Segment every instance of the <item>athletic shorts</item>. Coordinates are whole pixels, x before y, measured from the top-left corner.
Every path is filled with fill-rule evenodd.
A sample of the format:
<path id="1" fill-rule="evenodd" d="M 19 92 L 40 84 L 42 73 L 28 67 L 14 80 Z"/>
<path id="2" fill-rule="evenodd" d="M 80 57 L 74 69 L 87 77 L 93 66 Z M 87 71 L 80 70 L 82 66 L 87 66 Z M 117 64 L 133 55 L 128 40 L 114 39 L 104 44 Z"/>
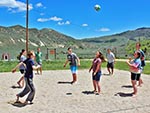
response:
<path id="1" fill-rule="evenodd" d="M 70 66 L 70 71 L 71 69 L 72 74 L 77 74 L 77 66 Z"/>
<path id="2" fill-rule="evenodd" d="M 23 74 L 25 73 L 25 70 L 24 69 L 20 69 L 20 73 Z"/>
<path id="3" fill-rule="evenodd" d="M 108 61 L 107 66 L 107 68 L 109 68 L 113 69 L 114 67 L 114 62 L 110 63 Z"/>
<path id="4" fill-rule="evenodd" d="M 134 73 L 131 72 L 131 80 L 135 80 L 139 81 L 141 74 L 139 72 L 138 74 Z"/>
<path id="5" fill-rule="evenodd" d="M 93 80 L 98 81 L 100 81 L 101 73 L 101 71 L 100 71 L 96 73 L 97 74 L 92 76 Z"/>
<path id="6" fill-rule="evenodd" d="M 38 65 L 42 66 L 42 62 L 37 62 Z"/>

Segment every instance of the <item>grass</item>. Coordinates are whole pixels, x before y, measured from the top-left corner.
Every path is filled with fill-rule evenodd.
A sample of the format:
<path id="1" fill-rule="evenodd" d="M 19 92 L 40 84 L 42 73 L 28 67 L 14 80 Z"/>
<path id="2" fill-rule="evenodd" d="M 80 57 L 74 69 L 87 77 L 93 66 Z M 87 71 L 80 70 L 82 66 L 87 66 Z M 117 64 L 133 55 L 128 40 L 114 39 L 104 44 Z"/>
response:
<path id="1" fill-rule="evenodd" d="M 69 65 L 67 65 L 65 69 L 63 66 L 65 62 L 65 60 L 55 60 L 53 61 L 43 61 L 43 70 L 64 70 L 69 69 Z M 11 72 L 12 68 L 14 68 L 16 66 L 18 62 L 16 61 L 0 61 L 0 72 Z M 115 69 L 124 70 L 129 71 L 129 67 L 128 66 L 125 62 L 121 61 L 117 61 L 115 65 Z M 81 66 L 79 67 L 80 71 L 82 69 L 89 69 L 91 65 L 92 61 L 90 60 L 81 60 Z M 144 69 L 144 73 L 146 74 L 150 74 L 150 70 L 149 67 L 150 63 L 146 63 L 146 65 Z M 105 68 L 106 66 L 106 62 L 102 63 L 102 68 Z"/>

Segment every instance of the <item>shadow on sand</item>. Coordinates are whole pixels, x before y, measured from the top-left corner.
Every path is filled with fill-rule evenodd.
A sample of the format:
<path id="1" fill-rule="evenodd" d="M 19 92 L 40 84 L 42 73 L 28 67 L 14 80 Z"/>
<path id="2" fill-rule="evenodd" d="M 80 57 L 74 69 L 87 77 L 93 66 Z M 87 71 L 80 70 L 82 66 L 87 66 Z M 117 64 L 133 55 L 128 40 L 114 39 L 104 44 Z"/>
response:
<path id="1" fill-rule="evenodd" d="M 21 102 L 8 102 L 8 104 L 11 104 L 13 106 L 21 108 L 22 107 L 26 107 L 24 106 L 28 105 Z"/>
<path id="2" fill-rule="evenodd" d="M 92 94 L 94 94 L 94 91 L 82 91 L 82 93 L 87 95 Z"/>
<path id="3" fill-rule="evenodd" d="M 132 88 L 132 85 L 123 85 L 122 88 Z"/>
<path id="4" fill-rule="evenodd" d="M 110 74 L 106 73 L 101 74 L 105 76 L 110 76 Z"/>
<path id="5" fill-rule="evenodd" d="M 10 87 L 14 89 L 18 88 L 22 88 L 23 87 L 13 85 L 13 86 Z"/>
<path id="6" fill-rule="evenodd" d="M 132 97 L 134 95 L 132 93 L 128 93 L 119 92 L 113 96 L 118 96 L 119 95 L 121 97 Z"/>
<path id="7" fill-rule="evenodd" d="M 72 82 L 63 81 L 59 81 L 58 84 L 72 84 Z"/>

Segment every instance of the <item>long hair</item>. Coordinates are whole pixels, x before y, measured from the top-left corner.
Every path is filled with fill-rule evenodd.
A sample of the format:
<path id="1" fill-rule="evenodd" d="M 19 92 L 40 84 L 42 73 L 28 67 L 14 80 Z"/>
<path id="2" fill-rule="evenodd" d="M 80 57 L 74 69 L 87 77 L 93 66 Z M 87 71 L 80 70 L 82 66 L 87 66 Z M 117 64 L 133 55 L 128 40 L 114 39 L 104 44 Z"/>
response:
<path id="1" fill-rule="evenodd" d="M 17 57 L 18 60 L 20 60 L 21 56 L 25 51 L 25 49 L 22 49 L 20 53 Z"/>
<path id="2" fill-rule="evenodd" d="M 138 57 L 136 58 L 140 58 L 141 56 L 141 55 L 140 51 L 135 52 L 137 53 Z"/>
<path id="3" fill-rule="evenodd" d="M 106 61 L 104 55 L 99 51 L 98 50 L 99 54 L 99 58 L 103 61 L 101 62 L 105 62 Z"/>

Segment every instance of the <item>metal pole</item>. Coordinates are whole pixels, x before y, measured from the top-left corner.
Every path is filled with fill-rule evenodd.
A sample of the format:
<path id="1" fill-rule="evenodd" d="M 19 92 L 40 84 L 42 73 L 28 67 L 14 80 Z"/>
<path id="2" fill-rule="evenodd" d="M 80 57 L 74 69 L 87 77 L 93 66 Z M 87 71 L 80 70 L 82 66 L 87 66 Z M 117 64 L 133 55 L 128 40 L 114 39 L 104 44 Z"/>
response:
<path id="1" fill-rule="evenodd" d="M 26 0 L 26 50 L 28 53 L 28 12 L 29 8 L 28 4 L 29 4 L 28 0 Z"/>

